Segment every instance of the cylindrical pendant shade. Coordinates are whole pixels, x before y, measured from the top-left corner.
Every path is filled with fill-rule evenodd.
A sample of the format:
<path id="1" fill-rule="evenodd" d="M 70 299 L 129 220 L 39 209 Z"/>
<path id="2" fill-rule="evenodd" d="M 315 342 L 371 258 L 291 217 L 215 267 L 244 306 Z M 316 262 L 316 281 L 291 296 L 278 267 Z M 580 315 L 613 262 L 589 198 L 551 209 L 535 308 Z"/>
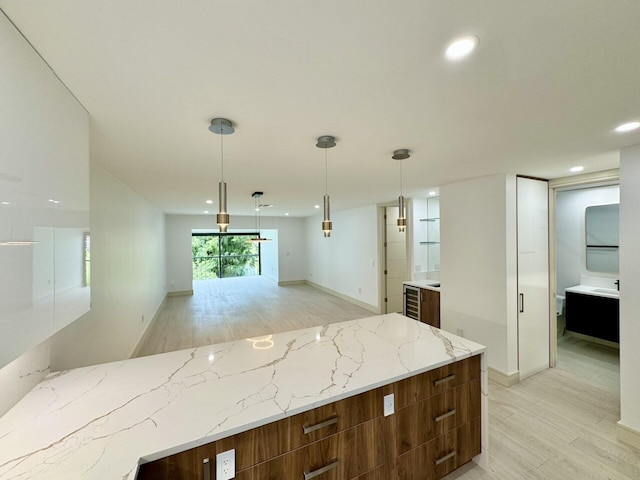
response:
<path id="1" fill-rule="evenodd" d="M 216 217 L 220 230 L 220 232 L 225 233 L 227 232 L 227 227 L 229 223 L 229 216 L 227 212 L 227 197 L 226 182 L 219 182 L 219 212 Z"/>
<path id="2" fill-rule="evenodd" d="M 330 198 L 328 194 L 324 194 L 324 218 L 322 224 L 322 228 L 325 237 L 329 237 L 332 229 L 332 223 L 330 219 Z"/>
<path id="3" fill-rule="evenodd" d="M 400 233 L 405 231 L 406 222 L 405 213 L 405 207 L 404 198 L 401 194 L 398 199 L 399 212 L 397 221 L 397 225 L 399 228 Z"/>

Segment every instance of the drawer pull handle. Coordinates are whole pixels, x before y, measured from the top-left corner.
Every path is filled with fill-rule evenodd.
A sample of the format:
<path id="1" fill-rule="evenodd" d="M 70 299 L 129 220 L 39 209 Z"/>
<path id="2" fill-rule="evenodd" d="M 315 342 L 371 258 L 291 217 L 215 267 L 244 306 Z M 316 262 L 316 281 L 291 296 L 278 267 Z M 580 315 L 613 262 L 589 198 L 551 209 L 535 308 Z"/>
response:
<path id="1" fill-rule="evenodd" d="M 437 466 L 452 458 L 456 456 L 457 452 L 455 450 L 451 452 L 443 457 L 439 458 L 441 459 L 434 460 L 435 465 Z"/>
<path id="2" fill-rule="evenodd" d="M 452 374 L 444 378 L 437 380 L 434 381 L 434 385 L 437 386 L 438 386 L 447 382 L 451 381 L 455 379 L 455 374 Z"/>
<path id="3" fill-rule="evenodd" d="M 439 422 L 451 416 L 455 415 L 456 411 L 455 409 L 441 415 L 434 417 L 434 421 L 437 422 Z"/>
<path id="4" fill-rule="evenodd" d="M 331 463 L 325 466 L 313 471 L 307 471 L 303 472 L 304 480 L 308 480 L 312 479 L 337 467 L 339 462 L 336 458 Z"/>
<path id="5" fill-rule="evenodd" d="M 310 425 L 303 425 L 303 433 L 308 434 L 315 431 L 338 423 L 338 417 L 339 416 L 335 415 L 324 421 L 314 425 L 308 426 Z"/>

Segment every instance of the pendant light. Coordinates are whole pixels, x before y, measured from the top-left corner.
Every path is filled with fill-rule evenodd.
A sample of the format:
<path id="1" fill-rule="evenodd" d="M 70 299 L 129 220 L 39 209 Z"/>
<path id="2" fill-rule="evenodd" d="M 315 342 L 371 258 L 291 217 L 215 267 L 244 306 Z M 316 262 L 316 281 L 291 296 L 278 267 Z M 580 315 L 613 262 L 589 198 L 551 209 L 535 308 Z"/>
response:
<path id="1" fill-rule="evenodd" d="M 322 229 L 324 233 L 324 237 L 330 237 L 332 227 L 332 223 L 330 219 L 330 198 L 328 194 L 328 172 L 327 149 L 332 148 L 336 146 L 335 139 L 333 136 L 325 135 L 318 138 L 316 145 L 319 148 L 325 149 L 325 184 L 324 207 L 324 216 L 322 224 Z"/>
<path id="2" fill-rule="evenodd" d="M 221 147 L 221 179 L 219 183 L 219 212 L 216 217 L 216 221 L 219 227 L 221 233 L 226 233 L 229 222 L 229 215 L 227 211 L 227 194 L 226 183 L 224 180 L 224 156 L 223 139 L 225 135 L 229 135 L 234 133 L 234 129 L 231 121 L 224 118 L 213 118 L 210 123 L 209 130 L 214 133 L 220 135 Z"/>
<path id="3" fill-rule="evenodd" d="M 397 221 L 397 225 L 399 228 L 399 232 L 404 232 L 406 226 L 405 205 L 403 193 L 402 189 L 403 185 L 402 165 L 402 161 L 410 157 L 409 150 L 407 149 L 399 149 L 394 151 L 392 159 L 396 160 L 400 160 L 400 195 L 398 198 L 398 202 L 399 212 Z"/>
<path id="4" fill-rule="evenodd" d="M 262 196 L 264 192 L 255 192 L 251 195 L 254 199 L 255 206 L 256 226 L 256 237 L 250 238 L 244 242 L 251 243 L 256 243 L 271 242 L 271 239 L 265 238 L 261 236 L 260 231 L 260 209 L 261 205 L 259 205 L 258 201 Z"/>

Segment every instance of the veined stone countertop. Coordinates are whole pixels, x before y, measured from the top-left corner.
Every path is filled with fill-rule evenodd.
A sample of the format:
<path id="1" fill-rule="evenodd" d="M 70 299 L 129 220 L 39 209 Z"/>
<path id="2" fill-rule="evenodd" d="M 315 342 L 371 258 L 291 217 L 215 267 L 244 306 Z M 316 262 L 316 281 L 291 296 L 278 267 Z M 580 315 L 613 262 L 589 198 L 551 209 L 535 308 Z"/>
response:
<path id="1" fill-rule="evenodd" d="M 414 280 L 410 281 L 404 281 L 402 284 L 420 288 L 428 289 L 440 292 L 441 288 L 440 287 L 440 281 L 434 280 Z"/>
<path id="2" fill-rule="evenodd" d="M 605 297 L 610 298 L 619 299 L 619 293 L 616 289 L 595 287 L 596 286 L 582 285 L 578 285 L 564 289 L 565 292 L 576 293 L 597 296 Z"/>
<path id="3" fill-rule="evenodd" d="M 182 451 L 402 379 L 486 351 L 483 346 L 395 313 L 255 338 L 70 370 L 49 375 L 0 420 L 0 479 L 135 479 L 138 464 Z M 486 447 L 486 360 L 483 354 L 483 453 Z"/>

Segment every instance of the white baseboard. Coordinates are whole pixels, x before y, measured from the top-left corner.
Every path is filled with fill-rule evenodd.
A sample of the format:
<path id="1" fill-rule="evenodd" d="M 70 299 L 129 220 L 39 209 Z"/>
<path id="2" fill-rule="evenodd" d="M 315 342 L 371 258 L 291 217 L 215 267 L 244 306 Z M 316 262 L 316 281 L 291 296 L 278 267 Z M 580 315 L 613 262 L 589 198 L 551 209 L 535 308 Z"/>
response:
<path id="1" fill-rule="evenodd" d="M 186 296 L 190 296 L 194 294 L 194 292 L 192 288 L 191 290 L 177 291 L 172 291 L 167 293 L 167 297 Z"/>
<path id="2" fill-rule="evenodd" d="M 305 280 L 291 280 L 287 281 L 280 281 L 278 282 L 278 286 L 282 286 L 295 285 L 305 284 Z"/>
<path id="3" fill-rule="evenodd" d="M 640 449 L 640 432 L 632 428 L 622 424 L 619 420 L 617 423 L 617 438 L 621 441 L 630 445 L 636 448 Z"/>
<path id="4" fill-rule="evenodd" d="M 381 313 L 378 308 L 366 303 L 336 291 L 307 280 L 305 280 L 305 283 L 326 293 L 330 294 L 367 310 L 375 314 L 379 314 Z"/>
<path id="5" fill-rule="evenodd" d="M 144 330 L 141 335 L 136 345 L 131 353 L 130 352 L 129 358 L 133 358 L 137 357 L 143 345 L 147 339 L 150 334 L 151 330 L 151 326 L 155 323 L 158 315 L 165 305 L 166 301 L 169 296 L 176 296 L 169 293 L 167 294 L 156 311 L 153 317 Z"/>
<path id="6" fill-rule="evenodd" d="M 515 372 L 511 374 L 506 374 L 502 372 L 489 367 L 488 372 L 489 380 L 494 381 L 499 384 L 506 387 L 510 387 L 519 383 L 520 381 L 520 376 L 519 372 Z"/>

